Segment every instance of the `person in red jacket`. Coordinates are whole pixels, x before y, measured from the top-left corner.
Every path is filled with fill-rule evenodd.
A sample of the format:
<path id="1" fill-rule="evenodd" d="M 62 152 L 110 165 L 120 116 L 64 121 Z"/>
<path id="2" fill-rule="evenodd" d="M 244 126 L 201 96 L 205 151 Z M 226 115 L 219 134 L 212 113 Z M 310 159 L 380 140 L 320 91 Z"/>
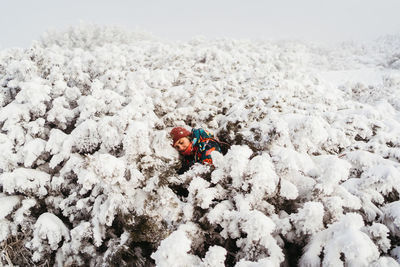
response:
<path id="1" fill-rule="evenodd" d="M 182 127 L 176 127 L 171 130 L 170 135 L 173 141 L 172 145 L 183 157 L 183 164 L 182 169 L 186 170 L 196 163 L 207 164 L 213 164 L 211 156 L 211 152 L 216 151 L 221 152 L 220 142 L 215 139 L 212 133 L 200 128 L 198 129 L 193 129 L 190 131 Z"/>

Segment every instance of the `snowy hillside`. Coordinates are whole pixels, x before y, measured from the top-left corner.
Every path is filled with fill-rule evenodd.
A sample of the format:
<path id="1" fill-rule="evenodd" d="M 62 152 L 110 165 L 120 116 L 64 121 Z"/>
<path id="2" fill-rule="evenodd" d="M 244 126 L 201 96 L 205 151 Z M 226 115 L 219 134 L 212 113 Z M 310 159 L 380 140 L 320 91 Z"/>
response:
<path id="1" fill-rule="evenodd" d="M 79 26 L 66 31 L 51 33 L 27 49 L 0 50 L 0 248 L 0 265 L 40 266 L 281 266 L 400 266 L 400 36 L 388 36 L 367 44 L 349 43 L 328 46 L 299 42 L 261 42 L 242 40 L 209 40 L 197 38 L 187 42 L 168 42 L 149 35 L 93 26 Z M 197 165 L 182 175 L 176 174 L 180 164 L 177 152 L 170 146 L 169 132 L 174 126 L 201 127 L 211 130 L 221 140 L 230 144 L 225 155 L 213 153 L 214 167 Z"/>

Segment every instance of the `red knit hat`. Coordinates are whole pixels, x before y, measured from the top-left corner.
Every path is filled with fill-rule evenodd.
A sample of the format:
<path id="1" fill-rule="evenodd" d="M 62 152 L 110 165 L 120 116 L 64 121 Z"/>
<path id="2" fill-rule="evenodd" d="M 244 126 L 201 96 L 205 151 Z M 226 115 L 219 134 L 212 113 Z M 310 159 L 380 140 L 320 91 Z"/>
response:
<path id="1" fill-rule="evenodd" d="M 191 134 L 191 132 L 186 129 L 182 127 L 176 127 L 171 130 L 170 135 L 173 140 L 172 146 L 173 145 L 180 139 L 180 138 L 190 136 Z"/>

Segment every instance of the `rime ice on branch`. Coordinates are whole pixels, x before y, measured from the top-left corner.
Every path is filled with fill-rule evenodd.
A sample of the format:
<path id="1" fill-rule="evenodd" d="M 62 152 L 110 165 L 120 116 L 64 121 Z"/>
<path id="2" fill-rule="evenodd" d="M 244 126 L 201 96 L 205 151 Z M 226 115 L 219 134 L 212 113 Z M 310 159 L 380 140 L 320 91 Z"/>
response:
<path id="1" fill-rule="evenodd" d="M 187 42 L 167 42 L 143 33 L 134 33 L 115 28 L 82 25 L 63 32 L 50 32 L 28 49 L 0 50 L 0 230 L 1 264 L 10 264 L 5 257 L 6 253 L 14 265 L 45 264 L 64 266 L 154 265 L 163 266 L 178 264 L 194 266 L 278 266 L 282 264 L 309 266 L 332 265 L 381 266 L 400 264 L 399 232 L 400 138 L 400 112 L 399 36 L 384 37 L 370 44 L 351 43 L 328 47 L 304 42 L 193 39 Z M 182 175 L 175 173 L 179 166 L 178 155 L 170 145 L 168 133 L 175 126 L 208 128 L 220 139 L 231 144 L 226 154 L 213 154 L 214 167 L 197 165 Z"/>

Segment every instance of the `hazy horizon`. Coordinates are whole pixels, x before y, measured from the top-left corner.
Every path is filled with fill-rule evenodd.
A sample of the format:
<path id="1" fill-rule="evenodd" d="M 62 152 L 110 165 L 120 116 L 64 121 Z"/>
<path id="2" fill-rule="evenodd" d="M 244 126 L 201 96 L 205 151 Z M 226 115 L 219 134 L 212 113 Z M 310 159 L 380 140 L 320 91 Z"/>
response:
<path id="1" fill-rule="evenodd" d="M 316 0 L 294 1 L 285 0 L 277 2 L 271 1 L 259 1 L 247 2 L 222 0 L 213 2 L 209 0 L 195 3 L 179 0 L 164 2 L 152 0 L 144 2 L 116 0 L 112 2 L 88 0 L 84 2 L 60 0 L 62 1 L 41 0 L 37 1 L 15 0 L 4 4 L 5 9 L 0 19 L 0 48 L 16 47 L 28 47 L 33 40 L 38 40 L 42 34 L 49 30 L 63 30 L 75 25 L 82 21 L 102 25 L 111 25 L 124 27 L 129 29 L 145 31 L 161 38 L 175 40 L 186 40 L 200 35 L 209 38 L 222 37 L 244 39 L 295 39 L 325 42 L 353 40 L 372 40 L 380 36 L 390 34 L 400 34 L 400 21 L 397 14 L 400 9 L 400 1 L 394 0 L 375 1 L 371 0 L 364 1 L 356 0 L 325 2 Z"/>

